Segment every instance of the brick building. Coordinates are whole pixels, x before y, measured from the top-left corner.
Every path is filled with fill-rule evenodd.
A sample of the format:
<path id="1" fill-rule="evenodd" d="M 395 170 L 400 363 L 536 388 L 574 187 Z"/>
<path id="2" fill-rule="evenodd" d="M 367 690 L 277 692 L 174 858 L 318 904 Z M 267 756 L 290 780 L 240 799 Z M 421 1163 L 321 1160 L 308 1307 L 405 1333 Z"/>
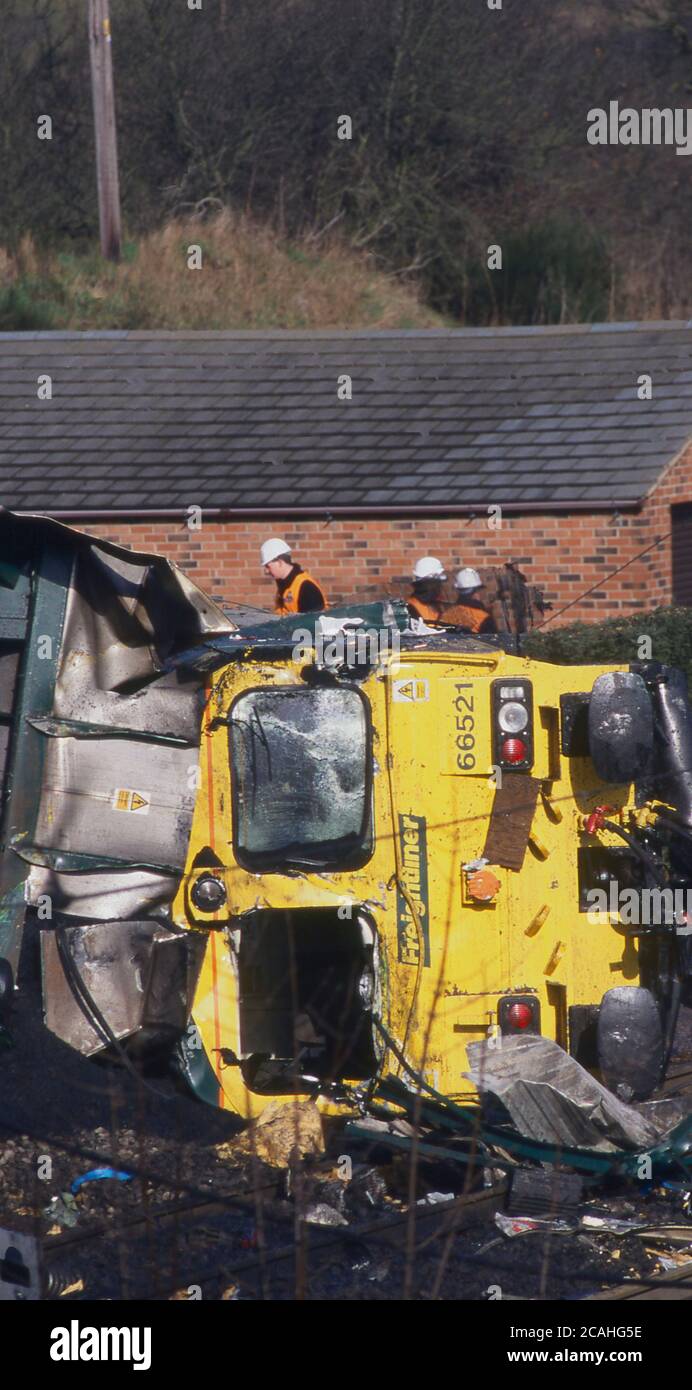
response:
<path id="1" fill-rule="evenodd" d="M 218 600 L 270 606 L 272 587 L 259 570 L 258 545 L 268 535 L 282 535 L 325 584 L 331 599 L 403 593 L 414 558 L 432 552 L 453 569 L 515 560 L 557 609 L 571 604 L 563 619 L 613 616 L 671 601 L 692 604 L 692 323 L 402 332 L 88 333 L 0 334 L 0 503 L 15 510 L 44 512 L 138 549 L 160 551 L 177 562 Z"/>

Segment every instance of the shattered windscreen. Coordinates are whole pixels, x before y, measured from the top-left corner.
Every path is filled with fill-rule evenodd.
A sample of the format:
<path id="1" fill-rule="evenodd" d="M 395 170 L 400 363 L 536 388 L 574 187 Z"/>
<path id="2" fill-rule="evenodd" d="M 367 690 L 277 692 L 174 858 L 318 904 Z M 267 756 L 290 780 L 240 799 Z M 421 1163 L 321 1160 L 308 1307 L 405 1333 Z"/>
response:
<path id="1" fill-rule="evenodd" d="M 235 847 L 239 861 L 251 868 L 290 867 L 346 868 L 365 861 L 371 851 L 370 822 L 371 755 L 368 707 L 360 693 L 352 689 L 313 689 L 252 690 L 238 698 L 231 711 L 229 736 L 233 781 Z"/>

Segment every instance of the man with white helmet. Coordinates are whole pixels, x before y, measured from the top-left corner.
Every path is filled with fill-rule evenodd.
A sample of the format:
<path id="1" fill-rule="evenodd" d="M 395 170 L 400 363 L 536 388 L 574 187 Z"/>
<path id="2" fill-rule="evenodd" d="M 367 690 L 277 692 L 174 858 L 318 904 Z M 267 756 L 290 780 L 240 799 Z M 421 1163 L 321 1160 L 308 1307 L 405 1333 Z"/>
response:
<path id="1" fill-rule="evenodd" d="M 479 598 L 479 593 L 483 586 L 479 574 L 474 569 L 466 567 L 460 570 L 455 577 L 455 587 L 458 597 L 455 605 L 445 610 L 443 614 L 443 622 L 451 626 L 458 626 L 479 634 L 495 634 L 497 629 L 494 621 Z"/>
<path id="2" fill-rule="evenodd" d="M 432 556 L 425 556 L 418 560 L 414 566 L 412 577 L 413 581 L 413 590 L 407 601 L 408 610 L 412 617 L 423 619 L 427 624 L 440 622 L 443 608 L 442 587 L 447 577 L 444 568 L 439 560 Z"/>
<path id="3" fill-rule="evenodd" d="M 274 580 L 277 586 L 274 611 L 281 617 L 290 614 L 322 611 L 328 607 L 326 595 L 315 579 L 292 560 L 290 546 L 282 539 L 270 538 L 261 545 L 261 564 L 266 575 Z"/>

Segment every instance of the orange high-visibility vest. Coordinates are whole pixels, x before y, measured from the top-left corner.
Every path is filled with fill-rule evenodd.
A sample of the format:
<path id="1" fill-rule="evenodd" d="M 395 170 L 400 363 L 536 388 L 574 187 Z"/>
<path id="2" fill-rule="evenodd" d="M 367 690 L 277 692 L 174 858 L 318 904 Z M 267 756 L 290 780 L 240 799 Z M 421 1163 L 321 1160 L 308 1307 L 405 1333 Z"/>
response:
<path id="1" fill-rule="evenodd" d="M 443 622 L 449 624 L 467 628 L 473 632 L 478 632 L 483 624 L 489 617 L 487 611 L 481 608 L 471 607 L 462 604 L 458 604 L 446 610 L 443 614 Z"/>
<path id="2" fill-rule="evenodd" d="M 411 595 L 407 601 L 408 610 L 415 609 L 415 615 L 428 623 L 437 623 L 441 621 L 442 609 L 442 604 L 428 604 L 415 595 Z"/>
<path id="3" fill-rule="evenodd" d="M 299 613 L 299 597 L 303 584 L 307 581 L 311 582 L 321 594 L 324 608 L 328 607 L 327 599 L 321 586 L 307 571 L 301 571 L 292 581 L 289 587 L 281 596 L 277 597 L 274 612 L 280 616 L 291 613 Z"/>

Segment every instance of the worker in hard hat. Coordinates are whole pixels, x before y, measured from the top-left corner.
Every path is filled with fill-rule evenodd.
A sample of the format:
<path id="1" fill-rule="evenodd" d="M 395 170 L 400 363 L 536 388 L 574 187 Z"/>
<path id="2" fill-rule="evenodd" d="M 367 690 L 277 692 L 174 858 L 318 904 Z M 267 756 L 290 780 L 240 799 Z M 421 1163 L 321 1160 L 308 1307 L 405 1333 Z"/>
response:
<path id="1" fill-rule="evenodd" d="M 479 595 L 483 585 L 478 572 L 471 568 L 463 568 L 457 573 L 454 583 L 457 599 L 455 605 L 443 611 L 442 620 L 445 624 L 462 627 L 481 635 L 497 633 L 496 624 L 481 601 Z"/>
<path id="2" fill-rule="evenodd" d="M 408 610 L 412 617 L 423 619 L 427 624 L 440 622 L 444 605 L 442 595 L 443 585 L 447 577 L 444 567 L 436 557 L 424 556 L 415 563 L 412 576 L 413 582 L 412 592 L 407 601 Z"/>
<path id="3" fill-rule="evenodd" d="M 274 610 L 280 617 L 291 613 L 323 612 L 328 606 L 326 595 L 316 580 L 298 564 L 293 562 L 290 547 L 283 539 L 270 538 L 261 545 L 261 564 L 266 575 L 276 582 L 276 597 Z"/>

